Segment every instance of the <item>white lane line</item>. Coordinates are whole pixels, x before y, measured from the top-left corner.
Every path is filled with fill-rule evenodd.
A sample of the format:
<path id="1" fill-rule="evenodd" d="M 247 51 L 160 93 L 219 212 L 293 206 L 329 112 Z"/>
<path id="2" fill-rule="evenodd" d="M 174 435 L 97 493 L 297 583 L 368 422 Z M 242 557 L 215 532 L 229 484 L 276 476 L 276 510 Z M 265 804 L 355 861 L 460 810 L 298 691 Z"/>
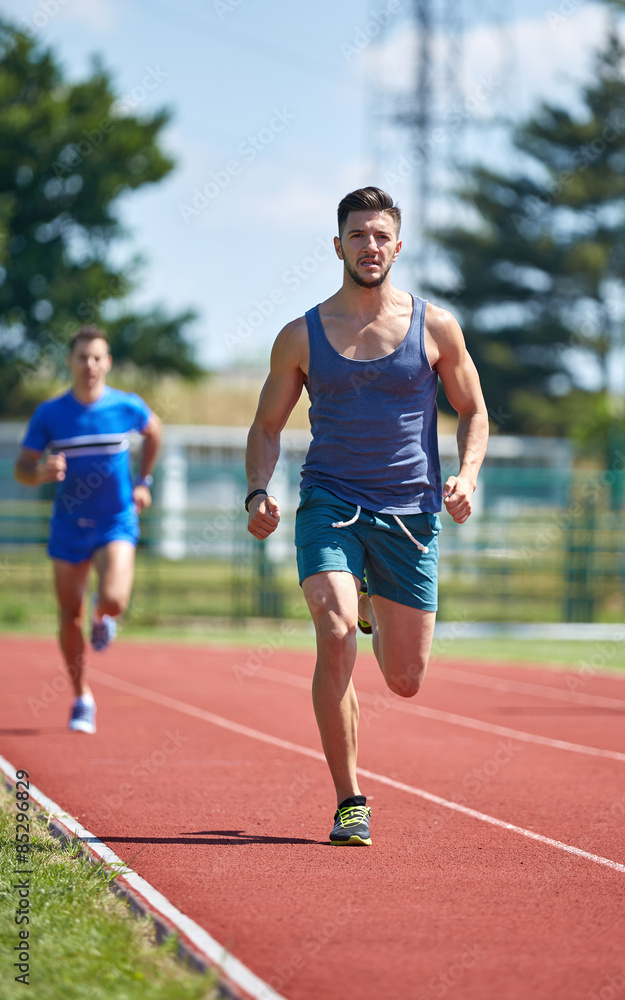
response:
<path id="1" fill-rule="evenodd" d="M 285 740 L 243 725 L 172 698 L 90 668 L 91 677 L 103 684 L 202 720 L 224 729 L 325 763 L 325 757 L 320 751 Z M 512 832 L 625 874 L 625 865 L 512 824 L 423 790 L 360 767 L 357 773 L 372 780 L 423 799 L 427 801 L 486 823 Z"/>
<path id="2" fill-rule="evenodd" d="M 358 691 L 358 698 L 361 703 L 373 705 L 380 715 L 389 709 L 508 738 L 594 757 L 600 757 L 625 762 L 625 753 L 578 744 L 513 729 L 471 718 L 407 702 L 391 694 L 372 695 L 366 692 Z M 271 680 L 310 691 L 310 681 L 297 675 L 264 666 L 253 674 L 262 679 Z"/>
<path id="3" fill-rule="evenodd" d="M 470 673 L 452 668 L 440 666 L 433 662 L 430 677 L 450 680 L 456 682 L 491 689 L 496 691 L 525 694 L 558 700 L 591 707 L 611 708 L 625 712 L 625 700 L 575 691 L 562 689 L 508 679 L 493 678 L 483 675 Z"/>
<path id="4" fill-rule="evenodd" d="M 419 797 L 492 825 L 565 852 L 605 866 L 613 870 L 625 874 L 625 865 L 548 837 L 504 821 L 457 803 L 451 802 L 435 795 L 359 767 L 358 771 L 361 775 L 385 784 L 396 789 Z"/>
<path id="5" fill-rule="evenodd" d="M 138 903 L 141 909 L 162 918 L 169 927 L 173 927 L 191 946 L 192 951 L 201 955 L 220 976 L 252 1000 L 286 1000 L 232 955 L 205 930 L 175 907 L 167 898 L 130 868 L 104 843 L 30 782 L 29 798 L 43 809 L 56 827 L 66 834 L 77 837 L 84 842 L 90 853 L 112 867 L 117 874 L 116 881 L 122 885 Z M 17 780 L 16 768 L 0 755 L 0 768 L 13 786 Z"/>

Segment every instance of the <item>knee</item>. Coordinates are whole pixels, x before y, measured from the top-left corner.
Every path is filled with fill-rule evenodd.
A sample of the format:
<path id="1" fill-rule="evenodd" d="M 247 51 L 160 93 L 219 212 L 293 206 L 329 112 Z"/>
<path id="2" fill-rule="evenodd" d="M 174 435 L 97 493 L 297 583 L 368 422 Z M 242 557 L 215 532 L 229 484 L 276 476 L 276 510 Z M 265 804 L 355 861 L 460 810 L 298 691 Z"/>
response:
<path id="1" fill-rule="evenodd" d="M 123 601 L 120 597 L 113 595 L 102 594 L 99 600 L 99 604 L 101 613 L 114 617 L 117 617 L 125 612 L 127 605 L 127 601 Z"/>
<path id="2" fill-rule="evenodd" d="M 60 607 L 59 612 L 61 626 L 64 628 L 74 628 L 80 630 L 82 626 L 82 612 L 80 608 L 66 608 Z"/>
<path id="3" fill-rule="evenodd" d="M 356 628 L 343 624 L 340 628 L 335 627 L 318 635 L 318 645 L 319 651 L 330 657 L 333 662 L 347 660 L 351 661 L 355 658 L 357 646 L 356 635 Z"/>
<path id="4" fill-rule="evenodd" d="M 399 696 L 406 698 L 414 697 L 420 690 L 425 674 L 426 664 L 410 664 L 406 671 L 398 674 L 385 675 L 386 683 L 389 689 Z"/>
<path id="5" fill-rule="evenodd" d="M 331 664 L 333 670 L 341 671 L 344 669 L 351 670 L 355 662 L 357 649 L 356 627 L 342 621 L 335 621 L 317 629 L 317 643 L 318 659 L 327 664 Z"/>

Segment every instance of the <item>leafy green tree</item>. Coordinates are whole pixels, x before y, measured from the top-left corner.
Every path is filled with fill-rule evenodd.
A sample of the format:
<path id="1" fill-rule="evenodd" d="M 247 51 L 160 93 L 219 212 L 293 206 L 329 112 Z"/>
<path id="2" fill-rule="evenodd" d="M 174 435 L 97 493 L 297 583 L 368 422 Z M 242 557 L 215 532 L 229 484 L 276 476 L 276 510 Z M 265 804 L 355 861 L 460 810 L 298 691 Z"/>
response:
<path id="1" fill-rule="evenodd" d="M 201 373 L 183 329 L 195 317 L 191 311 L 169 317 L 159 308 L 143 315 L 122 312 L 124 299 L 137 285 L 140 260 L 136 257 L 119 264 L 119 253 L 112 254 L 126 235 L 117 215 L 119 200 L 128 192 L 163 179 L 174 165 L 159 145 L 160 133 L 169 120 L 167 111 L 141 115 L 122 105 L 107 72 L 96 61 L 89 79 L 71 84 L 66 81 L 52 53 L 41 48 L 34 39 L 4 21 L 0 23 L 0 207 L 0 413 L 11 414 L 20 409 L 20 387 L 32 373 L 59 371 L 64 362 L 68 342 L 81 324 L 103 324 L 109 332 L 116 359 L 140 365 L 146 373 L 177 372 L 189 378 Z M 148 90 L 158 86 L 159 70 L 148 70 L 145 82 Z"/>
<path id="2" fill-rule="evenodd" d="M 613 450 L 620 413 L 612 376 L 614 358 L 623 347 L 625 250 L 625 53 L 613 22 L 606 43 L 596 55 L 592 80 L 582 89 L 579 113 L 546 102 L 513 132 L 516 169 L 504 174 L 477 165 L 460 195 L 477 221 L 434 233 L 456 268 L 458 280 L 453 299 L 481 377 L 493 422 L 504 430 L 538 434 L 569 433 Z M 435 296 L 449 297 L 449 291 L 440 285 L 431 289 Z M 589 389 L 588 373 L 594 382 Z"/>

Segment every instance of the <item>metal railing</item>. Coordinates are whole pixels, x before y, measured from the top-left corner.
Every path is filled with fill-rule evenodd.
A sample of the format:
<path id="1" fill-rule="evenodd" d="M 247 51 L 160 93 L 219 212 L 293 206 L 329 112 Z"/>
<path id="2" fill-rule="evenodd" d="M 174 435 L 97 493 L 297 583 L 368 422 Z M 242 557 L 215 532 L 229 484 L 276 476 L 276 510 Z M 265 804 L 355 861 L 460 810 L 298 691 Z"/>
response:
<path id="1" fill-rule="evenodd" d="M 542 470 L 485 470 L 480 483 L 480 509 L 464 526 L 455 525 L 444 512 L 440 545 L 440 620 L 620 622 L 624 615 L 625 527 L 619 506 L 625 484 L 624 473 L 571 473 L 567 479 Z M 240 471 L 231 482 L 231 500 L 217 499 L 215 503 L 186 508 L 177 529 L 183 534 L 185 557 L 172 560 L 163 555 L 162 540 L 167 528 L 156 486 L 154 506 L 144 517 L 131 615 L 134 622 L 155 625 L 212 617 L 236 621 L 251 617 L 305 617 L 306 611 L 296 577 L 293 541 L 293 504 L 287 510 L 278 533 L 269 544 L 256 542 L 246 531 L 246 519 L 240 501 L 244 485 Z M 44 554 L 50 499 L 9 497 L 1 484 L 9 469 L 0 469 L 0 525 L 0 621 L 19 624 L 55 614 L 49 563 Z M 191 475 L 205 482 L 216 476 L 223 487 L 226 468 L 196 467 Z"/>

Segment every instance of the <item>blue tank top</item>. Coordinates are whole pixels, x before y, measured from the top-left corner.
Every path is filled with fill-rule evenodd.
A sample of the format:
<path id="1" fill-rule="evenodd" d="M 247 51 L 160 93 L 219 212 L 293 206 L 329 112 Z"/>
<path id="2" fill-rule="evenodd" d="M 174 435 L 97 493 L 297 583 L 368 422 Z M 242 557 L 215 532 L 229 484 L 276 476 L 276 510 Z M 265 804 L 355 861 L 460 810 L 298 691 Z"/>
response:
<path id="1" fill-rule="evenodd" d="M 310 350 L 307 388 L 311 404 L 309 410 L 312 439 L 302 470 L 302 487 L 320 485 L 344 500 L 375 512 L 388 514 L 437 513 L 442 509 L 441 473 L 438 450 L 436 400 L 438 377 L 429 364 L 424 343 L 426 301 L 413 296 L 413 313 L 407 335 L 393 352 L 379 359 L 362 361 L 343 357 L 328 341 L 321 322 L 318 305 L 306 313 Z"/>

